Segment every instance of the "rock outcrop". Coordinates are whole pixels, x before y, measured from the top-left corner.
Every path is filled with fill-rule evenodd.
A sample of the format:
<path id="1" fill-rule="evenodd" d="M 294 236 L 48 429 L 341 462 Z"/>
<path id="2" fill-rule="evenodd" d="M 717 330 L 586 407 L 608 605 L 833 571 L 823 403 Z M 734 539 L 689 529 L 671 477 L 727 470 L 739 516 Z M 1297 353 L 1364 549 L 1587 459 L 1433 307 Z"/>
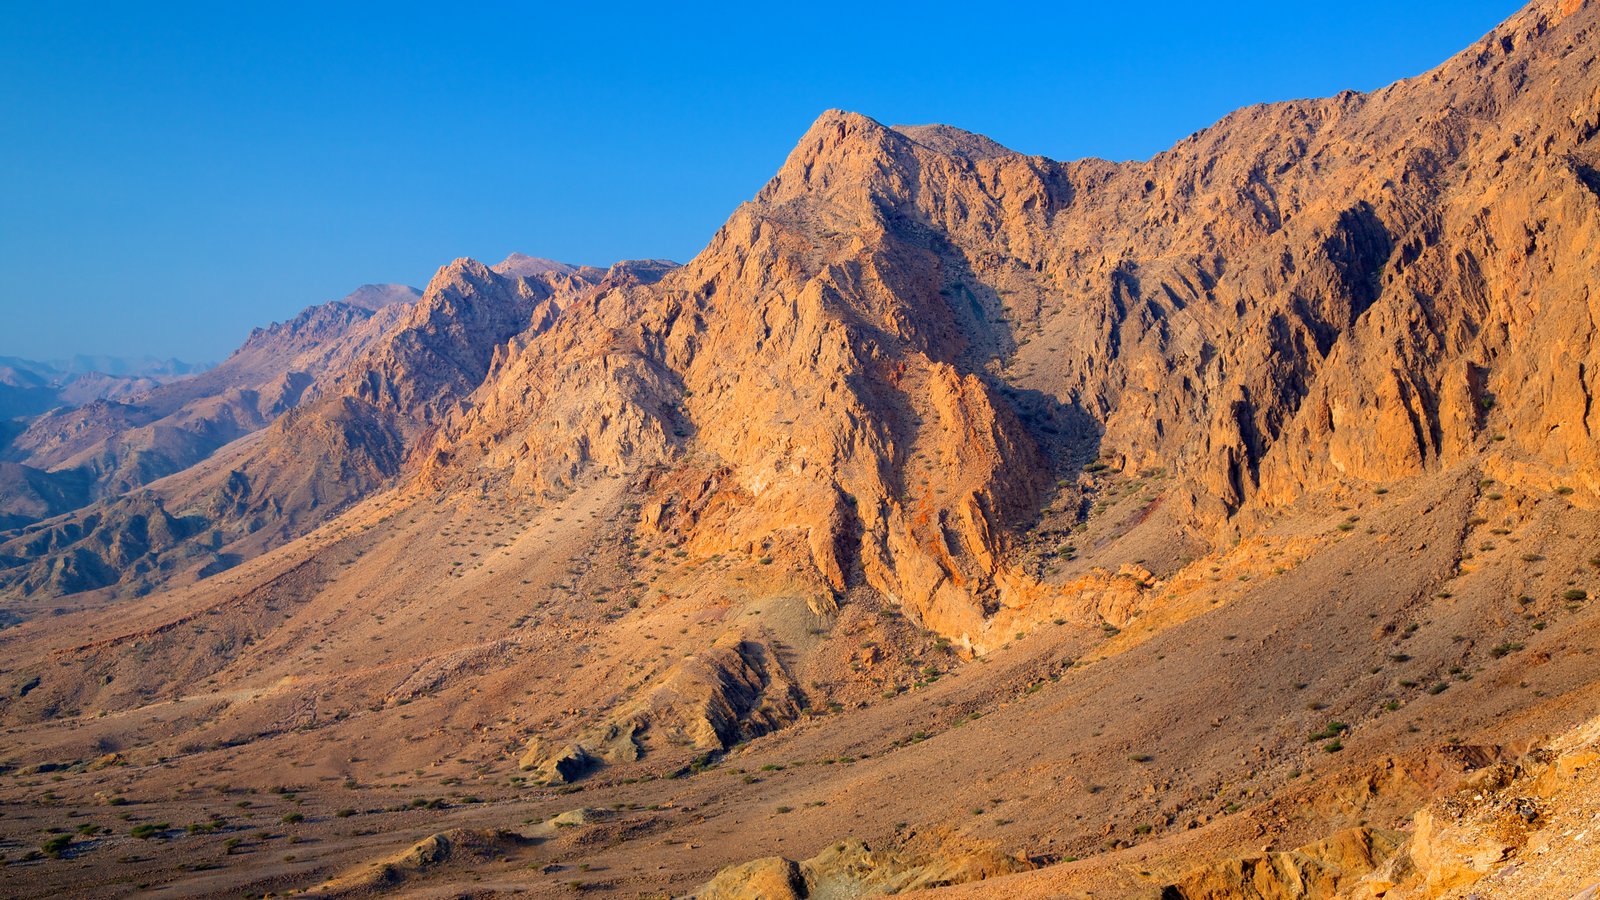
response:
<path id="1" fill-rule="evenodd" d="M 1483 769 L 1460 788 L 1415 813 L 1410 834 L 1392 859 L 1366 876 L 1346 894 L 1351 897 L 1414 900 L 1469 896 L 1496 897 L 1575 896 L 1600 886 L 1596 868 L 1600 852 L 1590 844 L 1588 832 L 1600 810 L 1600 719 L 1580 726 L 1511 763 L 1502 763 Z"/>
<path id="2" fill-rule="evenodd" d="M 1326 839 L 1292 850 L 1229 860 L 1203 867 L 1162 888 L 1161 900 L 1223 900 L 1246 897 L 1256 900 L 1327 900 L 1348 895 L 1348 890 L 1361 878 L 1385 863 L 1404 840 L 1403 834 L 1359 827 L 1344 830 Z"/>
<path id="3" fill-rule="evenodd" d="M 889 848 L 874 850 L 859 840 L 847 840 L 828 846 L 814 856 L 799 862 L 781 857 L 764 858 L 725 868 L 691 896 L 697 900 L 804 900 L 808 898 L 850 898 L 888 895 L 968 883 L 1028 870 L 1031 863 L 1003 853 L 992 843 L 971 840 L 945 828 L 913 833 Z"/>
<path id="4" fill-rule="evenodd" d="M 580 779 L 605 764 L 629 763 L 641 757 L 649 745 L 688 747 L 701 752 L 719 752 L 735 744 L 773 731 L 801 716 L 805 698 L 768 648 L 754 639 L 723 640 L 673 667 L 657 684 L 570 743 L 549 749 L 539 737 L 529 739 L 518 765 L 546 783 L 569 783 Z"/>
<path id="5" fill-rule="evenodd" d="M 408 881 L 453 864 L 459 866 L 486 861 L 527 843 L 527 839 L 516 833 L 496 830 L 473 830 L 457 828 L 431 835 L 404 851 L 393 856 L 339 875 L 317 886 L 312 892 L 313 896 L 330 898 L 366 895 L 394 890 Z"/>

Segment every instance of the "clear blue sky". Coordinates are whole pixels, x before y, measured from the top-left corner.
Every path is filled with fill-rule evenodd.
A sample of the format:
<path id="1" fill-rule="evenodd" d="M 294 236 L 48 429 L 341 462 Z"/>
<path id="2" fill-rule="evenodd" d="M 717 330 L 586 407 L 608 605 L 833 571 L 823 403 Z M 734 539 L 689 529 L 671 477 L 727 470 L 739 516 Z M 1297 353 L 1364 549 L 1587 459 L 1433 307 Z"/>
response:
<path id="1" fill-rule="evenodd" d="M 83 352 L 221 359 L 250 329 L 371 281 L 424 284 L 436 267 L 462 254 L 494 262 L 513 250 L 600 266 L 622 257 L 692 257 L 737 204 L 758 190 L 820 110 L 841 106 L 892 124 L 943 122 L 986 134 L 1015 149 L 1055 157 L 1144 158 L 1243 104 L 1374 88 L 1434 66 L 1519 8 L 1509 0 L 1348 0 L 1342 3 L 912 3 L 893 9 L 867 2 L 708 7 L 671 3 L 590 11 L 592 4 L 512 7 L 459 3 L 349 5 L 117 3 L 17 0 L 0 9 L 0 356 L 48 357 Z"/>

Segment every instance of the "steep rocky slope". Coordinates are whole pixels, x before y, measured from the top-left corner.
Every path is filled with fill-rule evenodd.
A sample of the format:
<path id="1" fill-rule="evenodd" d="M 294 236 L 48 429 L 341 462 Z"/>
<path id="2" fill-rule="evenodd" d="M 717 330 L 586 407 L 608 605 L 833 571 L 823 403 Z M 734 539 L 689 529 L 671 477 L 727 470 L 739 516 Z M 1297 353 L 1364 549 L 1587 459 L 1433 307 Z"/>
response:
<path id="1" fill-rule="evenodd" d="M 173 577 L 203 577 L 299 535 L 396 476 L 414 442 L 431 433 L 439 417 L 478 386 L 507 341 L 546 329 L 570 298 L 603 284 L 657 277 L 665 266 L 654 262 L 620 264 L 609 272 L 513 257 L 504 265 L 527 273 L 502 274 L 465 258 L 442 269 L 416 301 L 406 302 L 410 290 L 371 285 L 342 301 L 310 309 L 294 320 L 256 333 L 218 369 L 143 397 L 141 406 L 98 404 L 40 420 L 15 443 L 30 465 L 63 473 L 90 472 L 104 501 L 63 519 L 40 522 L 3 545 L 0 556 L 13 561 L 0 580 L 22 597 L 39 599 L 101 588 L 142 590 Z M 120 531 L 140 532 L 152 509 L 174 523 L 170 543 L 133 542 L 139 552 L 106 555 Z M 254 389 L 235 386 L 256 379 Z"/>
<path id="2" fill-rule="evenodd" d="M 206 896 L 305 888 L 341 896 L 388 890 L 557 896 L 579 890 L 759 897 L 767 883 L 799 896 L 921 889 L 952 895 L 1144 897 L 1436 895 L 1468 885 L 1435 865 L 1441 840 L 1479 841 L 1547 770 L 1528 750 L 1600 714 L 1594 670 L 1600 491 L 1590 422 L 1600 221 L 1600 6 L 1538 1 L 1437 70 L 1374 93 L 1246 108 L 1147 162 L 1052 162 L 944 126 L 890 127 L 848 112 L 819 117 L 771 181 L 685 266 L 630 262 L 602 271 L 516 256 L 493 268 L 458 259 L 351 357 L 319 374 L 295 409 L 183 471 L 0 544 L 18 625 L 0 633 L 0 705 L 8 795 L 21 811 L 0 821 L 19 849 L 49 817 L 74 813 L 98 827 L 115 801 L 170 853 L 144 853 L 120 819 L 27 870 L 42 891 L 114 895 L 135 882 Z M 1582 850 L 1553 832 L 1504 843 L 1495 865 L 1545 847 L 1580 861 Z M 1577 821 L 1583 782 L 1545 785 Z M 1528 891 L 1577 892 L 1582 879 L 1557 872 Z"/>
<path id="3" fill-rule="evenodd" d="M 385 308 L 414 301 L 415 291 L 395 285 L 368 285 L 341 300 L 309 308 L 292 320 L 254 331 L 240 348 L 216 368 L 125 400 L 114 399 L 57 412 L 34 422 L 15 442 L 8 455 L 13 461 L 46 471 L 82 470 L 94 478 L 99 495 L 120 493 L 196 463 L 224 444 L 261 427 L 298 403 L 316 373 L 335 364 L 378 334 L 394 313 L 376 315 Z"/>
<path id="4" fill-rule="evenodd" d="M 367 285 L 339 301 L 311 307 L 292 320 L 255 331 L 224 363 L 208 371 L 177 379 L 126 398 L 100 398 L 80 406 L 64 406 L 31 421 L 6 450 L 9 489 L 3 492 L 6 530 L 14 530 L 78 510 L 101 498 L 110 502 L 154 480 L 200 462 L 225 445 L 264 427 L 305 398 L 316 373 L 361 349 L 417 292 L 397 285 Z M 61 593 L 118 580 L 111 570 L 133 565 L 134 558 L 120 558 L 114 566 L 78 553 L 50 562 L 56 572 L 48 580 Z M 111 534 L 125 526 L 138 530 L 142 519 L 92 513 L 69 525 L 77 530 Z M 24 560 L 48 554 L 61 542 L 60 530 L 43 544 L 18 543 Z M 95 575 L 77 574 L 81 566 Z"/>
<path id="5" fill-rule="evenodd" d="M 677 480 L 653 504 L 653 527 L 675 531 L 700 554 L 793 545 L 792 564 L 816 577 L 818 594 L 843 591 L 853 577 L 904 604 L 920 622 L 979 650 L 1005 639 L 990 628 L 1000 610 L 1048 606 L 1055 591 L 1013 564 L 1009 533 L 1030 524 L 1044 503 L 1070 499 L 1075 471 L 1091 461 L 1125 474 L 1160 471 L 1174 477 L 1163 501 L 1176 529 L 1203 547 L 1315 492 L 1391 482 L 1472 459 L 1516 485 L 1568 488 L 1596 501 L 1594 445 L 1587 420 L 1594 365 L 1592 274 L 1597 266 L 1593 67 L 1587 19 L 1534 8 L 1438 71 L 1374 93 L 1245 109 L 1145 164 L 1061 163 L 1023 156 L 942 126 L 894 130 L 852 113 L 823 115 L 761 195 L 737 212 L 698 258 L 654 287 L 611 290 L 519 352 L 439 438 L 434 481 L 502 471 L 516 489 L 559 491 L 586 474 L 619 474 L 661 463 L 703 474 L 691 510 Z"/>

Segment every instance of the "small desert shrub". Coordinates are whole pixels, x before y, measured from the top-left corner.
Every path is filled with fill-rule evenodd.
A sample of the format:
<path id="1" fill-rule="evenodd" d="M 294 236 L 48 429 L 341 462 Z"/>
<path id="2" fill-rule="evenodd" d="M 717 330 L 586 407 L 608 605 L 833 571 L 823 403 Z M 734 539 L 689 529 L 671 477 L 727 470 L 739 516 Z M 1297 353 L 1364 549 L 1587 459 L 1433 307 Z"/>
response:
<path id="1" fill-rule="evenodd" d="M 1314 741 L 1324 740 L 1336 738 L 1347 730 L 1348 732 L 1350 726 L 1346 723 L 1338 721 L 1330 721 L 1323 729 L 1310 735 L 1309 740 Z"/>
<path id="2" fill-rule="evenodd" d="M 1514 642 L 1505 642 L 1490 649 L 1490 655 L 1494 658 L 1498 659 L 1504 657 L 1510 653 L 1522 650 L 1524 646 L 1523 644 Z"/>
<path id="3" fill-rule="evenodd" d="M 40 845 L 40 851 L 43 855 L 52 859 L 59 859 L 72 840 L 71 835 L 61 833 L 46 840 Z"/>

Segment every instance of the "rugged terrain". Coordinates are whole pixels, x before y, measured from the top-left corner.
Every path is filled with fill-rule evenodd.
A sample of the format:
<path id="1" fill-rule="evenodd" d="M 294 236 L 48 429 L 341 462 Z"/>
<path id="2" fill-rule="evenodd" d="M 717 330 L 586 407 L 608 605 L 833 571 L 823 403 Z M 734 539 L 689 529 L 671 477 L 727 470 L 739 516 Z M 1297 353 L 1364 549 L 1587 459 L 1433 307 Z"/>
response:
<path id="1" fill-rule="evenodd" d="M 1594 811 L 1600 452 L 1590 421 L 1600 355 L 1600 6 L 1540 0 L 1434 71 L 1376 92 L 1245 108 L 1147 162 L 1052 162 L 946 126 L 888 127 L 851 112 L 823 113 L 768 184 L 685 265 L 635 260 L 599 270 L 516 256 L 494 267 L 456 259 L 418 296 L 331 304 L 258 334 L 219 368 L 131 399 L 47 415 L 14 440 L 2 495 L 27 520 L 0 536 L 0 722 L 7 889 L 17 894 L 233 896 L 241 893 L 839 897 L 888 892 L 1031 897 L 1570 897 L 1600 881 L 1580 834 Z"/>
<path id="2" fill-rule="evenodd" d="M 228 443 L 265 426 L 302 399 L 318 370 L 347 363 L 350 353 L 383 329 L 397 308 L 416 299 L 416 290 L 396 285 L 366 285 L 340 300 L 312 307 L 290 321 L 257 330 L 223 364 L 198 373 L 176 372 L 177 377 L 121 377 L 118 389 L 82 394 L 86 384 L 97 385 L 94 372 L 78 375 L 30 410 L 21 410 L 0 442 L 0 470 L 20 485 L 3 496 L 4 527 L 16 529 L 88 506 L 91 501 L 118 497 L 160 477 L 186 469 Z"/>

